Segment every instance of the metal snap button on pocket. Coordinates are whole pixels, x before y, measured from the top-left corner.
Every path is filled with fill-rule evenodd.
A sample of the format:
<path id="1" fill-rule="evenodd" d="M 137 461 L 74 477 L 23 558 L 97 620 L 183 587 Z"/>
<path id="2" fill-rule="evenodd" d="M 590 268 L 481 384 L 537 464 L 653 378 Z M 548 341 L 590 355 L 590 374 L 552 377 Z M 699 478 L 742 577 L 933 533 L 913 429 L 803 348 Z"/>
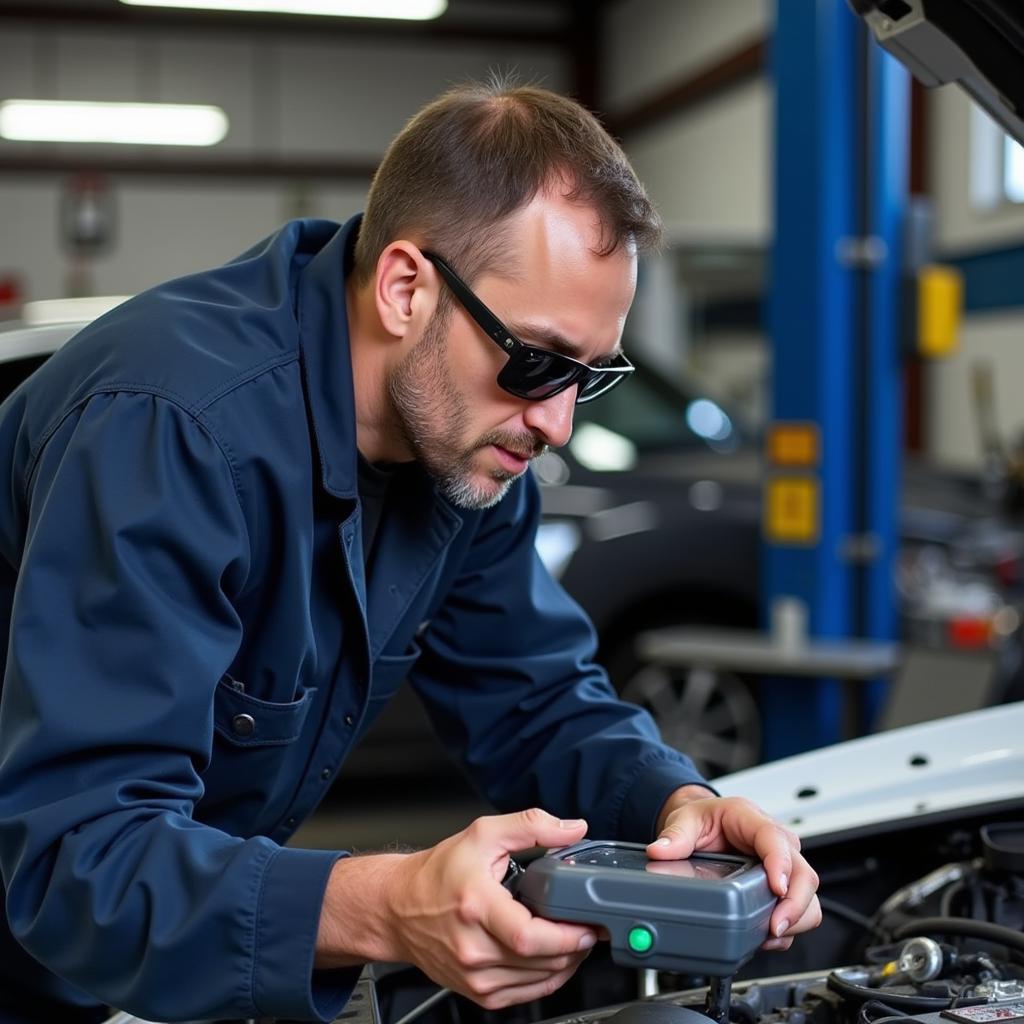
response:
<path id="1" fill-rule="evenodd" d="M 245 738 L 252 736 L 255 731 L 255 720 L 251 715 L 243 713 L 234 716 L 231 721 L 232 730 L 237 736 Z"/>

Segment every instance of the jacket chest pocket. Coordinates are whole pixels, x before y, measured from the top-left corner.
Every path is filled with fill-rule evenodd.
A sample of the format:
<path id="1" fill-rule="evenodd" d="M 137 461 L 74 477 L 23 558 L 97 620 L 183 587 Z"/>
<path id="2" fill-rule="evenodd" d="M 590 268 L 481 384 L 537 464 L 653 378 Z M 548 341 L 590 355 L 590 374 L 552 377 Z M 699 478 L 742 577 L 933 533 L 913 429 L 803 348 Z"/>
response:
<path id="1" fill-rule="evenodd" d="M 248 695 L 230 678 L 226 677 L 219 683 L 215 693 L 214 712 L 214 727 L 220 736 L 235 747 L 263 747 L 287 745 L 295 741 L 301 733 L 316 693 L 316 688 L 306 689 L 298 700 L 285 703 L 270 702 Z"/>
<path id="2" fill-rule="evenodd" d="M 286 809 L 300 777 L 305 758 L 297 742 L 309 717 L 316 689 L 308 689 L 296 700 L 283 703 L 273 702 L 254 697 L 242 691 L 234 680 L 226 676 L 217 686 L 214 696 L 214 742 L 211 760 L 203 774 L 204 792 L 197 818 L 245 836 L 272 827 Z"/>

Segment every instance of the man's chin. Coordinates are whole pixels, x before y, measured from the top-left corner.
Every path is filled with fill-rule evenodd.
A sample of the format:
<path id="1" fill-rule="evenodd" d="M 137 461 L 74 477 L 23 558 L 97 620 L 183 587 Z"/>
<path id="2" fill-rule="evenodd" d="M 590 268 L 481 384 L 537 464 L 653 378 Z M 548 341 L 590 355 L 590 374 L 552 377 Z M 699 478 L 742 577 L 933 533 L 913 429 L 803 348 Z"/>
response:
<path id="1" fill-rule="evenodd" d="M 471 510 L 482 510 L 493 507 L 500 502 L 508 492 L 515 479 L 522 474 L 511 474 L 498 471 L 485 474 L 481 473 L 473 473 L 441 482 L 441 489 L 446 498 L 456 507 Z"/>

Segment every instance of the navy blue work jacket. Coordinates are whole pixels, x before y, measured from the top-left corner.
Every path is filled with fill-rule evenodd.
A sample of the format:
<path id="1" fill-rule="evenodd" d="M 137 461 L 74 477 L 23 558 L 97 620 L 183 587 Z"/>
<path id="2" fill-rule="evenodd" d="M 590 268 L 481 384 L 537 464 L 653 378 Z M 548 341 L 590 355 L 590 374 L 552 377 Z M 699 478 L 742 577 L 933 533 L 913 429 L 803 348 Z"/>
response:
<path id="1" fill-rule="evenodd" d="M 296 221 L 227 266 L 168 283 L 128 301 L 80 333 L 0 406 L 0 614 L 6 661 L 0 710 L 0 852 L 7 922 L 0 929 L 0 1021 L 43 1018 L 48 1006 L 111 1004 L 149 1019 L 280 1017 L 329 1020 L 342 1009 L 356 972 L 313 970 L 314 944 L 326 878 L 341 852 L 297 850 L 281 845 L 318 803 L 349 750 L 405 677 L 410 677 L 440 733 L 499 810 L 543 806 L 557 815 L 589 818 L 592 835 L 649 839 L 663 799 L 677 786 L 700 780 L 689 760 L 661 744 L 648 716 L 618 700 L 592 657 L 596 641 L 586 617 L 547 573 L 533 551 L 539 493 L 528 475 L 493 510 L 464 512 L 440 498 L 428 476 L 413 474 L 400 499 L 389 500 L 379 525 L 372 578 L 365 579 L 344 284 L 359 219 L 346 224 Z"/>

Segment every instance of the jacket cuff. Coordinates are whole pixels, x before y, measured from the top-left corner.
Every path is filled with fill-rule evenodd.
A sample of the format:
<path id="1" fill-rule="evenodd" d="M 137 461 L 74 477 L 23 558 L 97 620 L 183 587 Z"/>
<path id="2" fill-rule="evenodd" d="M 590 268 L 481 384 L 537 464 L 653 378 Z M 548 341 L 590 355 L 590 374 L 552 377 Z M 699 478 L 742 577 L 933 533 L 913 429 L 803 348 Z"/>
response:
<path id="1" fill-rule="evenodd" d="M 338 852 L 281 848 L 270 860 L 265 870 L 259 899 L 254 950 L 253 1001 L 261 1016 L 331 1021 L 341 1012 L 359 978 L 361 967 L 314 972 L 315 944 L 327 881 L 334 864 L 347 854 Z"/>
<path id="2" fill-rule="evenodd" d="M 708 789 L 711 795 L 719 795 L 685 758 L 660 760 L 648 765 L 637 774 L 626 794 L 620 815 L 619 834 L 629 840 L 647 843 L 655 840 L 658 816 L 666 800 L 677 789 L 686 785 L 699 785 Z"/>

